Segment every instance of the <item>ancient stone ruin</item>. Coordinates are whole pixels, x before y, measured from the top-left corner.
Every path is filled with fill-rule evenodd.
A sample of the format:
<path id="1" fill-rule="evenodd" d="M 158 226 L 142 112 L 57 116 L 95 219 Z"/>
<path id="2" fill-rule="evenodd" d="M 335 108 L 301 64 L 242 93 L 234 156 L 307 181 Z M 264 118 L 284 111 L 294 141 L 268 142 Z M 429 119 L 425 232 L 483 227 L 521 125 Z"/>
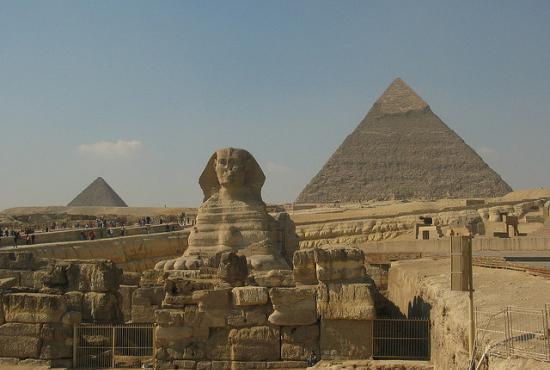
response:
<path id="1" fill-rule="evenodd" d="M 182 256 L 158 262 L 154 269 L 143 272 L 124 272 L 112 262 L 99 260 L 37 260 L 29 253 L 0 254 L 0 293 L 2 301 L 0 316 L 0 357 L 10 357 L 23 362 L 31 359 L 55 366 L 80 365 L 78 348 L 94 348 L 95 353 L 83 352 L 93 361 L 106 357 L 114 366 L 125 360 L 133 366 L 152 364 L 158 369 L 237 369 L 304 368 L 321 359 L 363 359 L 372 357 L 373 321 L 376 317 L 375 298 L 377 291 L 365 268 L 365 255 L 360 249 L 344 246 L 299 250 L 294 225 L 286 212 L 270 216 L 260 195 L 265 176 L 253 156 L 243 149 L 225 148 L 217 151 L 209 160 L 199 180 L 205 199 L 198 211 L 197 221 L 190 232 L 188 246 Z M 120 356 L 115 359 L 116 333 L 97 329 L 88 334 L 76 330 L 84 324 L 111 324 L 155 325 L 149 358 Z"/>
<path id="2" fill-rule="evenodd" d="M 433 113 L 428 104 L 420 97 L 402 80 L 397 77 L 372 107 L 366 116 L 357 127 L 344 141 L 319 172 L 303 190 L 296 200 L 301 203 L 352 202 L 374 200 L 459 198 L 472 197 L 493 197 L 503 195 L 513 190 L 496 172 L 491 169 L 473 149 L 469 146 L 437 116 Z"/>

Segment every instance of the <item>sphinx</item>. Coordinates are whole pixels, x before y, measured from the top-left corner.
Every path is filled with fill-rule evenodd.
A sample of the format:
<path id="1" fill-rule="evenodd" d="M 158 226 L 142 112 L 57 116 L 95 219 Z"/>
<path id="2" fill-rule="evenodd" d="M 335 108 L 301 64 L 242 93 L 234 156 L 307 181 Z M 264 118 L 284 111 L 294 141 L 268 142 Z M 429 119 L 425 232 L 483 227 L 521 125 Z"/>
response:
<path id="1" fill-rule="evenodd" d="M 261 189 L 265 181 L 265 176 L 255 158 L 245 149 L 225 148 L 216 151 L 210 158 L 199 179 L 199 183 L 204 195 L 203 203 L 198 210 L 196 223 L 191 230 L 188 241 L 188 247 L 182 256 L 176 259 L 161 261 L 154 268 L 158 270 L 195 270 L 203 267 L 217 267 L 222 254 L 230 252 L 245 256 L 249 267 L 252 271 L 289 270 L 293 253 L 297 248 L 298 241 L 293 224 L 287 214 L 280 214 L 276 218 L 268 214 L 261 196 Z"/>

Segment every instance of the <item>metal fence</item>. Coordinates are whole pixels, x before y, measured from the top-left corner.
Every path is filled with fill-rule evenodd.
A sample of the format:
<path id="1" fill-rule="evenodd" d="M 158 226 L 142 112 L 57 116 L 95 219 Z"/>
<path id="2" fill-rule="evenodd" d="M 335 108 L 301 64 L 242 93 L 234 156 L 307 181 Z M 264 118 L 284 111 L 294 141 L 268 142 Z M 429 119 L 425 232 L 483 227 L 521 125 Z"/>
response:
<path id="1" fill-rule="evenodd" d="M 425 360 L 430 360 L 430 319 L 408 319 L 382 318 L 380 319 L 375 319 L 373 325 L 373 359 L 379 359 Z"/>
<path id="2" fill-rule="evenodd" d="M 511 306 L 497 312 L 492 313 L 476 309 L 476 347 L 480 349 L 485 349 L 489 353 L 504 356 L 516 356 L 536 359 L 543 361 L 550 361 L 550 304 L 548 304 L 542 309 L 536 309 L 516 307 Z"/>
<path id="3" fill-rule="evenodd" d="M 77 368 L 127 368 L 129 367 L 138 368 L 147 363 L 152 363 L 154 341 L 153 336 L 153 324 L 126 324 L 122 325 L 100 324 L 82 324 L 74 326 L 73 366 Z"/>

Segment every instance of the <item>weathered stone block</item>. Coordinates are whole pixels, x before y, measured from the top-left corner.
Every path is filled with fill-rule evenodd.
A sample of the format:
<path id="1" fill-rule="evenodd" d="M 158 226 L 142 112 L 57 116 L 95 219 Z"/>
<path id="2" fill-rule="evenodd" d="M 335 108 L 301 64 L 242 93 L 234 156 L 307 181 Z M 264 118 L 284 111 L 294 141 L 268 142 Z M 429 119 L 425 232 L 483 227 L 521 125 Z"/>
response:
<path id="1" fill-rule="evenodd" d="M 3 302 L 4 313 L 6 322 L 36 323 L 53 322 L 60 322 L 62 316 L 67 309 L 63 296 L 37 293 L 14 293 L 4 295 Z"/>
<path id="2" fill-rule="evenodd" d="M 321 320 L 320 343 L 321 359 L 363 359 L 370 358 L 372 354 L 373 321 L 349 320 Z"/>
<path id="3" fill-rule="evenodd" d="M 309 326 L 287 327 L 281 328 L 281 358 L 284 360 L 307 360 L 313 356 L 311 355 L 320 355 L 319 342 L 319 335 L 320 331 L 318 325 L 311 325 Z"/>
<path id="4" fill-rule="evenodd" d="M 256 271 L 253 276 L 255 281 L 259 286 L 271 288 L 272 287 L 293 287 L 295 284 L 292 270 L 271 270 L 267 271 Z"/>
<path id="5" fill-rule="evenodd" d="M 217 273 L 217 276 L 223 281 L 228 283 L 232 286 L 239 286 L 243 285 L 247 278 L 248 274 L 248 269 L 247 260 L 244 255 L 238 255 L 234 252 L 226 252 L 221 255 Z"/>
<path id="6" fill-rule="evenodd" d="M 209 333 L 209 337 L 206 343 L 206 358 L 210 360 L 230 360 L 231 356 L 229 341 L 229 336 L 230 330 L 227 328 L 211 328 Z"/>
<path id="7" fill-rule="evenodd" d="M 269 293 L 274 311 L 269 317 L 269 322 L 274 325 L 285 326 L 311 325 L 317 321 L 317 313 L 315 301 L 316 288 L 304 287 L 298 287 L 294 288 L 272 288 Z"/>
<path id="8" fill-rule="evenodd" d="M 236 361 L 275 361 L 280 359 L 280 333 L 279 328 L 267 326 L 256 327 L 237 329 L 232 329 L 229 334 L 230 352 L 231 360 Z"/>
<path id="9" fill-rule="evenodd" d="M 176 270 L 169 273 L 172 274 L 165 281 L 164 286 L 164 290 L 167 294 L 171 295 L 186 296 L 191 296 L 194 291 L 205 290 L 213 290 L 214 288 L 212 281 L 208 280 L 203 280 L 195 278 L 182 277 L 180 276 L 183 271 Z"/>
<path id="10" fill-rule="evenodd" d="M 76 291 L 70 291 L 72 292 L 68 292 L 63 295 L 67 306 L 67 309 L 71 311 L 80 311 L 82 310 L 82 306 L 84 295 L 84 293 Z"/>
<path id="11" fill-rule="evenodd" d="M 198 311 L 203 313 L 203 325 L 210 327 L 222 327 L 226 326 L 226 317 L 229 312 L 230 306 L 230 295 L 231 289 L 222 289 L 218 290 L 202 290 L 193 292 L 193 301 L 197 302 Z"/>
<path id="12" fill-rule="evenodd" d="M 39 354 L 40 354 L 41 342 L 40 338 L 32 336 L 24 336 L 20 335 L 16 336 L 6 336 L 0 335 L 0 357 L 32 358 L 38 358 Z"/>
<path id="13" fill-rule="evenodd" d="M 268 312 L 271 313 L 271 307 L 266 305 L 267 306 L 249 306 L 244 308 L 232 310 L 230 314 L 227 317 L 227 325 L 233 327 L 241 327 L 258 326 L 262 326 L 267 324 L 267 320 Z"/>
<path id="14" fill-rule="evenodd" d="M 133 291 L 132 296 L 132 304 L 141 305 L 155 305 L 159 306 L 161 304 L 165 294 L 164 292 L 164 288 L 160 286 L 153 287 L 139 288 Z"/>
<path id="15" fill-rule="evenodd" d="M 68 270 L 69 290 L 76 290 L 84 292 L 116 292 L 122 279 L 122 270 L 116 266 L 112 261 L 95 261 L 92 263 L 72 263 Z"/>
<path id="16" fill-rule="evenodd" d="M 208 327 L 208 319 L 205 318 L 205 313 L 199 311 L 196 305 L 189 305 L 179 309 L 158 309 L 154 311 L 155 322 L 164 326 L 171 326 Z"/>
<path id="17" fill-rule="evenodd" d="M 294 278 L 296 285 L 315 285 L 318 283 L 316 271 L 316 266 L 315 259 L 316 249 L 312 248 L 310 249 L 305 249 L 296 251 L 293 256 L 293 272 Z"/>
<path id="18" fill-rule="evenodd" d="M 341 247 L 328 247 L 326 248 L 320 248 L 316 250 L 316 266 L 317 280 L 324 282 L 361 281 L 365 278 L 364 254 L 359 248 Z"/>
<path id="19" fill-rule="evenodd" d="M 131 317 L 132 323 L 149 323 L 154 321 L 154 310 L 158 309 L 160 306 L 164 297 L 164 287 L 156 286 L 154 287 L 138 288 L 133 291 L 132 296 Z"/>
<path id="20" fill-rule="evenodd" d="M 241 306 L 262 305 L 267 303 L 268 299 L 268 288 L 263 287 L 246 286 L 248 287 L 241 287 L 233 288 L 232 292 L 233 302 L 236 306 Z"/>
<path id="21" fill-rule="evenodd" d="M 67 311 L 62 317 L 62 318 L 61 322 L 66 325 L 73 325 L 78 324 L 82 322 L 82 312 L 78 311 Z"/>
<path id="22" fill-rule="evenodd" d="M 136 285 L 121 285 L 119 288 L 119 296 L 121 300 L 120 305 L 123 317 L 125 322 L 131 321 L 132 317 L 132 293 L 139 287 Z"/>
<path id="23" fill-rule="evenodd" d="M 117 322 L 121 320 L 122 316 L 118 303 L 117 297 L 111 293 L 103 293 L 92 292 L 84 294 L 83 302 L 82 317 L 84 321 L 111 322 Z"/>
<path id="24" fill-rule="evenodd" d="M 131 319 L 132 323 L 152 323 L 154 319 L 154 312 L 160 307 L 156 305 L 144 305 L 132 304 Z"/>
<path id="25" fill-rule="evenodd" d="M 7 323 L 0 326 L 0 336 L 21 336 L 38 337 L 40 336 L 41 326 L 40 324 L 28 323 Z"/>
<path id="26" fill-rule="evenodd" d="M 164 346 L 168 345 L 172 342 L 190 341 L 192 337 L 193 333 L 193 328 L 189 327 L 181 327 L 171 326 L 173 327 L 165 326 L 157 326 L 155 329 L 155 337 L 158 342 L 158 346 Z"/>
<path id="27" fill-rule="evenodd" d="M 5 290 L 3 289 L 8 289 L 17 285 L 18 283 L 18 279 L 15 277 L 10 277 L 6 278 L 0 278 L 0 289 Z"/>
<path id="28" fill-rule="evenodd" d="M 51 359 L 72 358 L 72 339 L 73 333 L 72 326 L 59 324 L 44 324 L 41 329 L 40 337 L 42 338 L 42 346 L 40 356 L 41 359 Z"/>
<path id="29" fill-rule="evenodd" d="M 345 283 L 341 284 L 335 283 L 325 284 L 321 283 L 318 287 L 317 302 L 317 307 L 318 313 L 323 319 L 338 320 L 374 320 L 376 313 L 370 285 L 363 283 Z"/>

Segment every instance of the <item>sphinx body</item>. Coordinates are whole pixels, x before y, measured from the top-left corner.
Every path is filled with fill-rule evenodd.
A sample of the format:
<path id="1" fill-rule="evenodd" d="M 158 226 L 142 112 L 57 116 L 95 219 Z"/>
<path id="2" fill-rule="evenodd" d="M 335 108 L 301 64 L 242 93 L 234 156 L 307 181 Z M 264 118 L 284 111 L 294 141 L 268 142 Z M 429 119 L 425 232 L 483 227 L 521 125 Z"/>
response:
<path id="1" fill-rule="evenodd" d="M 297 240 L 292 223 L 288 217 L 274 218 L 267 213 L 265 204 L 261 198 L 261 188 L 265 180 L 265 176 L 253 156 L 244 149 L 227 148 L 216 151 L 211 157 L 199 180 L 204 196 L 204 201 L 198 210 L 196 223 L 189 236 L 188 247 L 183 256 L 176 259 L 159 262 L 155 269 L 172 270 L 197 269 L 203 266 L 217 267 L 221 255 L 226 252 L 233 252 L 246 256 L 250 269 L 258 271 L 290 269 L 289 260 L 297 246 Z"/>

